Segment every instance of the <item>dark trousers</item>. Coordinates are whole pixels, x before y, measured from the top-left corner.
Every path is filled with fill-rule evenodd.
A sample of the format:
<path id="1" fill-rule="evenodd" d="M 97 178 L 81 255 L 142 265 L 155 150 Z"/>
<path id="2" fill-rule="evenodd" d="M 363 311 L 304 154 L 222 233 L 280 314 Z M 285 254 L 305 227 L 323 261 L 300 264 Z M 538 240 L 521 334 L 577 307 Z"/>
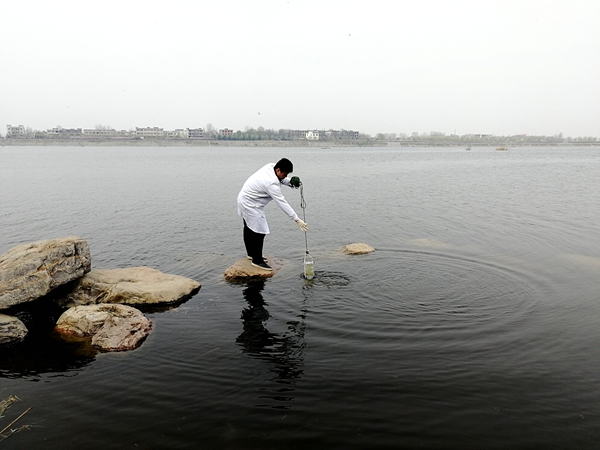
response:
<path id="1" fill-rule="evenodd" d="M 243 236 L 244 242 L 248 256 L 252 257 L 252 262 L 257 263 L 263 263 L 263 257 L 262 253 L 265 234 L 257 233 L 249 229 L 244 219 L 244 225 Z"/>

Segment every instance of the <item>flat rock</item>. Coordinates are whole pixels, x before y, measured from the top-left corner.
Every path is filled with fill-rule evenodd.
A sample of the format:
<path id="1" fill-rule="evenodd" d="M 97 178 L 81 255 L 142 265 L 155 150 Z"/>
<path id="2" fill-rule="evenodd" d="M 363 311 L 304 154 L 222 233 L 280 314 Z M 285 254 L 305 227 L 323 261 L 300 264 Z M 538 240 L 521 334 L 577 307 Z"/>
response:
<path id="1" fill-rule="evenodd" d="M 148 335 L 152 328 L 152 322 L 138 310 L 130 306 L 117 304 L 99 304 L 95 305 L 84 305 L 71 308 L 63 313 L 58 320 L 54 330 L 66 340 L 74 338 L 91 338 L 91 345 L 105 351 L 122 351 L 136 349 Z"/>
<path id="2" fill-rule="evenodd" d="M 70 236 L 65 238 L 39 241 L 17 246 L 0 256 L 0 310 L 18 304 L 34 300 L 47 294 L 53 289 L 81 277 L 91 269 L 91 258 L 89 246 L 86 241 L 76 236 Z"/>
<path id="3" fill-rule="evenodd" d="M 0 314 L 0 345 L 12 343 L 21 342 L 26 336 L 28 331 L 26 327 L 21 320 L 16 317 Z"/>
<path id="4" fill-rule="evenodd" d="M 274 260 L 272 258 L 266 257 L 268 263 L 273 269 L 272 271 L 268 271 L 252 266 L 250 260 L 246 258 L 241 259 L 237 261 L 225 270 L 224 276 L 227 281 L 242 281 L 254 279 L 263 279 L 272 277 L 279 269 L 279 265 L 274 264 Z"/>
<path id="5" fill-rule="evenodd" d="M 367 244 L 363 243 L 354 243 L 346 245 L 342 248 L 342 252 L 347 254 L 356 255 L 365 254 L 370 253 L 375 251 L 375 249 Z"/>
<path id="6" fill-rule="evenodd" d="M 134 267 L 130 268 L 99 270 L 93 270 L 75 282 L 67 295 L 63 299 L 56 301 L 63 307 L 104 303 L 115 303 L 132 305 L 151 304 L 162 304 L 175 303 L 196 292 L 201 287 L 200 283 L 182 276 L 166 274 L 158 270 L 148 267 Z"/>

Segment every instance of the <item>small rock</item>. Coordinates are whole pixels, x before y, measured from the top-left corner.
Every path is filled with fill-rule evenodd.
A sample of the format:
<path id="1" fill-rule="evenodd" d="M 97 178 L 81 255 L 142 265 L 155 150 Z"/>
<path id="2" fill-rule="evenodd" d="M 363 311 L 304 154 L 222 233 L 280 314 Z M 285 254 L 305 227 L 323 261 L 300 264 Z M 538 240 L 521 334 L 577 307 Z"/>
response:
<path id="1" fill-rule="evenodd" d="M 158 270 L 148 267 L 134 267 L 133 268 L 102 270 L 93 270 L 74 283 L 72 289 L 64 298 L 57 301 L 62 307 L 71 307 L 81 305 L 105 303 L 116 303 L 132 305 L 149 304 L 164 304 L 177 302 L 194 293 L 201 287 L 200 283 L 182 276 L 166 274 Z"/>
<path id="2" fill-rule="evenodd" d="M 269 264 L 273 269 L 272 271 L 268 271 L 252 266 L 251 261 L 246 258 L 237 261 L 225 270 L 224 276 L 227 281 L 243 281 L 253 279 L 259 279 L 270 278 L 278 271 L 278 267 L 274 266 L 272 259 L 267 258 Z"/>
<path id="3" fill-rule="evenodd" d="M 138 310 L 129 306 L 117 304 L 100 304 L 96 305 L 84 305 L 71 308 L 63 313 L 58 320 L 54 330 L 68 340 L 71 336 L 80 337 L 91 337 L 91 342 L 93 346 L 105 351 L 123 351 L 137 348 L 148 335 L 152 328 L 152 322 Z"/>
<path id="4" fill-rule="evenodd" d="M 0 314 L 0 345 L 19 342 L 23 341 L 28 331 L 26 327 L 21 320 L 16 317 Z"/>
<path id="5" fill-rule="evenodd" d="M 364 254 L 374 252 L 375 250 L 374 248 L 364 243 L 355 243 L 346 245 L 342 248 L 342 252 L 347 254 L 356 255 Z"/>

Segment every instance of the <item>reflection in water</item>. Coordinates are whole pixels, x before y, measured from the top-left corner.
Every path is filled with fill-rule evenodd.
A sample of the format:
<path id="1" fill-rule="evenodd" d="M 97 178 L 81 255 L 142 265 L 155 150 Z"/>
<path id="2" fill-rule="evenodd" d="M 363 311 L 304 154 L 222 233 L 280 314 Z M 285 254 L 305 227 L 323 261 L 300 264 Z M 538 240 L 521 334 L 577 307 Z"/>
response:
<path id="1" fill-rule="evenodd" d="M 74 375 L 80 369 L 94 361 L 95 351 L 86 347 L 84 343 L 67 345 L 48 336 L 35 339 L 28 338 L 22 343 L 0 349 L 0 378 L 29 378 L 33 381 L 37 381 L 41 375 L 51 373 L 63 376 Z"/>
<path id="2" fill-rule="evenodd" d="M 27 326 L 28 332 L 23 342 L 10 345 L 0 346 L 0 378 L 30 378 L 35 381 L 43 374 L 51 373 L 63 376 L 73 375 L 78 370 L 94 361 L 99 351 L 91 345 L 91 339 L 57 334 L 53 331 L 57 320 L 64 311 L 58 304 L 64 295 L 64 288 L 59 288 L 42 298 L 12 307 L 1 312 L 18 318 Z M 199 288 L 189 295 L 181 299 L 177 303 L 146 305 L 138 305 L 137 309 L 145 313 L 158 313 L 177 308 L 198 292 Z"/>
<path id="3" fill-rule="evenodd" d="M 30 378 L 34 381 L 38 381 L 39 376 L 43 374 L 56 373 L 66 376 L 94 361 L 97 351 L 91 348 L 88 341 L 67 343 L 53 337 L 53 331 L 56 321 L 62 312 L 53 301 L 51 297 L 47 296 L 35 301 L 13 307 L 3 313 L 17 317 L 24 323 L 28 330 L 28 334 L 23 342 L 11 345 L 0 347 L 0 378 Z"/>
<path id="4" fill-rule="evenodd" d="M 249 306 L 242 310 L 243 331 L 235 341 L 242 346 L 244 352 L 271 364 L 269 370 L 275 375 L 271 380 L 279 384 L 274 394 L 264 395 L 260 398 L 269 398 L 279 402 L 291 402 L 294 398 L 289 394 L 294 391 L 293 386 L 302 375 L 305 342 L 304 338 L 306 325 L 305 320 L 306 311 L 303 309 L 297 321 L 287 322 L 287 331 L 283 333 L 272 333 L 264 326 L 270 317 L 262 292 L 265 280 L 249 282 L 243 291 L 243 295 Z M 273 408 L 288 409 L 290 405 L 256 405 L 260 406 L 269 406 Z"/>

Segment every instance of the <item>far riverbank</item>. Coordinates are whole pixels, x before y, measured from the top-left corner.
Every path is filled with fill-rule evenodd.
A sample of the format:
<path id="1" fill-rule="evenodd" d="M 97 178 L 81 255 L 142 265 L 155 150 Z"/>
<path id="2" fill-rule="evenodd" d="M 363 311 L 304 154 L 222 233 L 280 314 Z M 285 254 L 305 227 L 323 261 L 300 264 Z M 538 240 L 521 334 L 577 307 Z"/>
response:
<path id="1" fill-rule="evenodd" d="M 301 140 L 280 141 L 274 140 L 225 140 L 181 139 L 69 139 L 1 139 L 0 146 L 57 146 L 102 147 L 205 147 L 209 146 L 224 147 L 315 147 L 319 148 L 342 147 L 364 147 L 387 146 L 388 142 L 382 141 L 360 140 L 330 142 Z"/>
<path id="2" fill-rule="evenodd" d="M 600 147 L 600 142 L 563 142 L 559 143 L 539 142 L 506 143 L 496 142 L 440 141 L 425 140 L 396 141 L 370 140 L 319 141 L 303 140 L 219 140 L 197 139 L 8 139 L 0 139 L 0 146 L 58 146 L 63 147 L 67 146 L 86 147 L 207 147 L 211 146 L 220 147 L 309 147 L 325 149 L 336 147 L 462 147 L 466 148 L 487 147 L 495 148 L 500 147 L 508 148 L 533 147 Z"/>

